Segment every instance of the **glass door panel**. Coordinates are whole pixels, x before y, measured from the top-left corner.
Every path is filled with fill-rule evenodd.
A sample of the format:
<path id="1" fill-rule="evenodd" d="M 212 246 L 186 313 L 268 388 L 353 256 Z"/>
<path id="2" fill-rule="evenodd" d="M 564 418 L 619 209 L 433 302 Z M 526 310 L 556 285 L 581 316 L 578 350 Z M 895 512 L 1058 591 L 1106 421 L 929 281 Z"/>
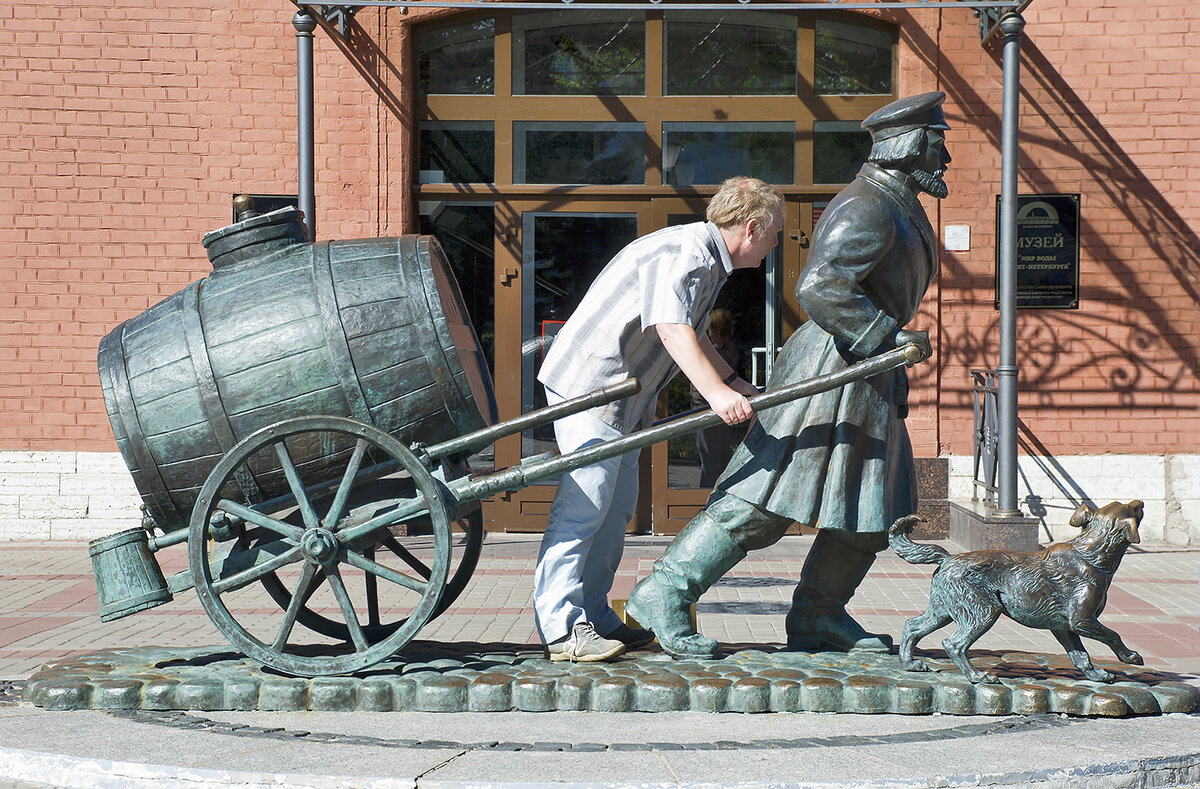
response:
<path id="1" fill-rule="evenodd" d="M 508 419 L 545 405 L 544 389 L 536 379 L 544 354 L 544 349 L 581 301 L 596 275 L 621 248 L 651 229 L 648 202 L 592 200 L 560 201 L 539 200 L 506 202 L 496 211 L 502 228 L 497 237 L 497 314 L 503 316 L 497 332 L 496 349 L 497 366 L 496 387 L 501 419 Z M 495 497 L 496 526 L 506 531 L 543 531 L 555 490 L 553 479 Z M 500 440 L 495 447 L 497 466 L 501 468 L 517 465 L 522 458 L 555 449 L 553 426 L 549 424 Z M 646 479 L 642 486 L 645 502 L 640 505 L 633 527 L 649 530 L 649 457 L 643 463 Z"/>
<path id="2" fill-rule="evenodd" d="M 767 350 L 777 346 L 779 331 L 776 308 L 778 293 L 775 284 L 779 257 L 776 249 L 758 268 L 734 270 L 718 296 L 710 317 L 708 337 L 726 362 L 744 378 L 759 387 L 764 387 L 774 353 Z M 674 489 L 711 488 L 746 431 L 744 426 L 731 427 L 722 425 L 670 440 L 667 447 L 668 487 Z M 707 408 L 707 403 L 682 374 L 678 374 L 667 387 L 664 406 L 666 416 L 697 408 Z M 701 220 L 703 215 L 668 213 L 667 224 L 672 225 Z"/>
<path id="3" fill-rule="evenodd" d="M 793 330 L 794 297 L 784 289 L 793 287 L 801 249 L 796 240 L 803 235 L 797 230 L 801 217 L 798 203 L 786 203 L 782 241 L 758 268 L 735 270 L 718 295 L 708 329 L 709 337 L 741 376 L 762 389 L 765 385 L 785 331 Z M 677 533 L 704 504 L 716 479 L 746 433 L 746 426 L 719 426 L 661 443 L 653 447 L 652 495 L 652 521 L 655 534 Z M 683 375 L 677 375 L 659 400 L 659 418 L 707 405 Z M 655 223 L 674 225 L 703 218 L 704 200 L 655 199 L 654 204 Z"/>
<path id="4" fill-rule="evenodd" d="M 420 201 L 418 233 L 436 236 L 450 263 L 472 324 L 494 381 L 495 377 L 495 254 L 493 241 L 495 234 L 495 209 L 492 202 L 450 203 L 439 201 Z M 470 457 L 467 464 L 474 470 L 491 469 L 494 465 L 494 452 L 491 446 Z"/>
<path id="5" fill-rule="evenodd" d="M 522 345 L 522 413 L 545 406 L 544 388 L 535 380 L 548 344 L 578 306 L 591 283 L 611 258 L 638 235 L 637 214 L 555 213 L 528 212 L 523 214 Z M 524 432 L 522 447 L 523 458 L 555 448 L 552 424 Z"/>

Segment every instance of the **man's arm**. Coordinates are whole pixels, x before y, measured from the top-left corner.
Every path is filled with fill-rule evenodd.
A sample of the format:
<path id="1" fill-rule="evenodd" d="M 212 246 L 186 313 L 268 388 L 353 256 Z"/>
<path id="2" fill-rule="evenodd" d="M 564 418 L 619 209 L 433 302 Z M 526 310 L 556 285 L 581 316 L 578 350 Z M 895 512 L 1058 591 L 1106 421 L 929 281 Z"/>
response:
<path id="1" fill-rule="evenodd" d="M 721 381 L 733 371 L 723 360 L 717 359 L 724 372 L 720 372 L 703 348 L 695 330 L 690 325 L 675 323 L 661 323 L 654 326 L 665 349 L 681 370 L 714 411 L 729 425 L 737 424 L 750 419 L 754 411 L 745 396 Z M 708 344 L 712 354 L 717 355 L 706 337 L 704 342 Z"/>
<path id="2" fill-rule="evenodd" d="M 708 335 L 699 335 L 699 342 L 701 349 L 720 376 L 722 381 L 726 381 L 735 371 L 716 349 Z M 761 393 L 759 389 L 739 375 L 735 375 L 728 386 L 748 398 Z"/>

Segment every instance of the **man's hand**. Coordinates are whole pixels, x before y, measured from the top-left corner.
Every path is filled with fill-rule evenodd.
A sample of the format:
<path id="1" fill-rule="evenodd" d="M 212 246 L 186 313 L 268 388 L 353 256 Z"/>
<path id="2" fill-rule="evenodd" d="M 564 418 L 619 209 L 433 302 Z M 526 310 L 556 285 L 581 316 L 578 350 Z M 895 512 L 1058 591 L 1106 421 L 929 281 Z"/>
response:
<path id="1" fill-rule="evenodd" d="M 747 421 L 754 415 L 753 410 L 746 397 L 728 386 L 722 385 L 720 390 L 711 395 L 705 395 L 712 411 L 720 416 L 727 425 L 734 425 Z"/>
<path id="2" fill-rule="evenodd" d="M 718 414 L 726 424 L 732 425 L 744 422 L 753 416 L 753 409 L 744 395 L 722 381 L 722 376 L 705 350 L 693 327 L 686 324 L 658 324 L 654 327 L 668 353 L 714 412 Z M 711 349 L 711 343 L 705 338 L 702 343 Z M 728 370 L 728 366 L 721 362 L 722 367 Z M 715 357 L 715 350 L 710 353 Z"/>
<path id="3" fill-rule="evenodd" d="M 897 331 L 893 338 L 893 343 L 894 347 L 898 348 L 908 344 L 913 344 L 920 350 L 923 359 L 928 359 L 932 354 L 931 344 L 927 332 L 903 329 Z"/>

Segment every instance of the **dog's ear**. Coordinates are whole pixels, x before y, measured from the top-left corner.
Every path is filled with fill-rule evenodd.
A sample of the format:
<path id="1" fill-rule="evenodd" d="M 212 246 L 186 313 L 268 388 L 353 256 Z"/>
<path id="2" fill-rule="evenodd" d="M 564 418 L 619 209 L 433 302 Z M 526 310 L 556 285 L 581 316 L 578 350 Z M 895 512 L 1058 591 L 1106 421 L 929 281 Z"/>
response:
<path id="1" fill-rule="evenodd" d="M 1081 503 L 1072 515 L 1069 521 L 1069 525 L 1077 528 L 1081 528 L 1087 524 L 1095 511 L 1086 503 Z"/>
<path id="2" fill-rule="evenodd" d="M 1143 516 L 1144 503 L 1139 500 L 1134 500 L 1127 505 L 1128 510 L 1132 513 L 1132 517 L 1127 517 L 1123 519 L 1125 525 L 1127 541 L 1131 544 L 1140 544 L 1139 526 Z"/>

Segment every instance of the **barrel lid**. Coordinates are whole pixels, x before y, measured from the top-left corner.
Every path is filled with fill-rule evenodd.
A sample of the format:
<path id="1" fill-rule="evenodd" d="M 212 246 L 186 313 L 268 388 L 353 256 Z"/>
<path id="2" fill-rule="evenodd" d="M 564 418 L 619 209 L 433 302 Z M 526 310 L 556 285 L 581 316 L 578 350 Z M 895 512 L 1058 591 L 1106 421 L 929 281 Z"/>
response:
<path id="1" fill-rule="evenodd" d="M 288 246 L 309 241 L 303 212 L 293 207 L 286 207 L 264 214 L 259 214 L 253 210 L 252 203 L 245 195 L 235 199 L 239 221 L 205 235 L 202 240 L 214 269 L 268 254 Z"/>

